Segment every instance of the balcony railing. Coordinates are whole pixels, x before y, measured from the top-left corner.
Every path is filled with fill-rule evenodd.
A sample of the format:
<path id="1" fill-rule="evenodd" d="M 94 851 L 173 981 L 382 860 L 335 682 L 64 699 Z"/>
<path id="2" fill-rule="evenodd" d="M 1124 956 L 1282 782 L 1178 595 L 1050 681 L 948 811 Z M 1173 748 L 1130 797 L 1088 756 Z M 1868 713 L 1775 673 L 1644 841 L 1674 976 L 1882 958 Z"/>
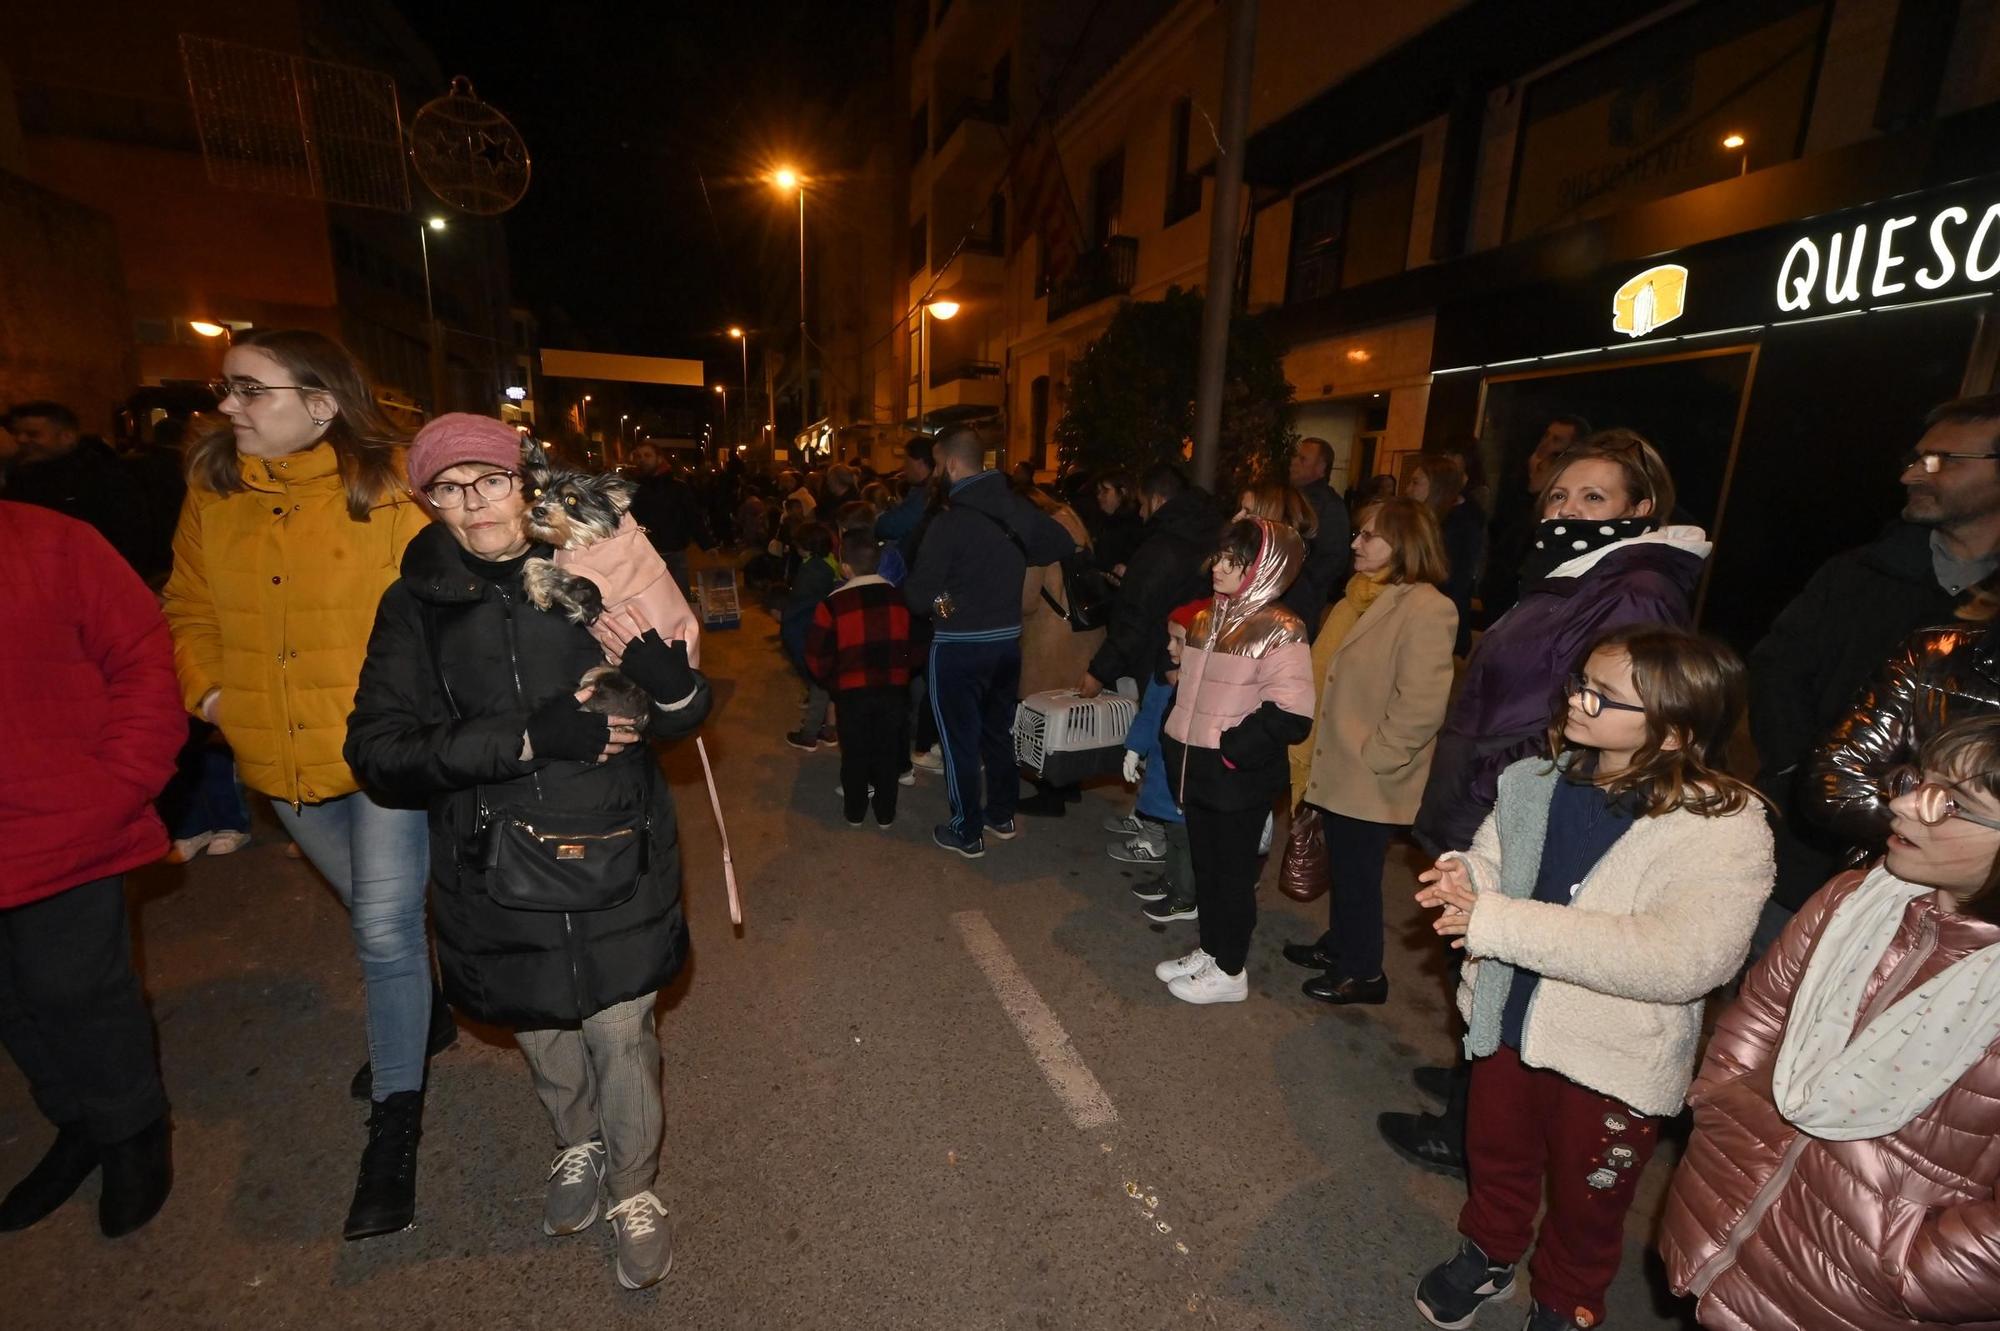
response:
<path id="1" fill-rule="evenodd" d="M 937 132 L 932 141 L 933 151 L 941 150 L 961 126 L 969 121 L 1004 127 L 1009 120 L 1009 106 L 1004 98 L 990 99 L 968 99 L 960 103 L 940 120 Z"/>
<path id="2" fill-rule="evenodd" d="M 1047 319 L 1052 322 L 1100 300 L 1129 293 L 1136 279 L 1138 241 L 1136 237 L 1114 236 L 1100 248 L 1083 254 L 1071 272 L 1053 285 L 1048 293 Z"/>
<path id="3" fill-rule="evenodd" d="M 930 387 L 935 389 L 956 381 L 975 379 L 998 378 L 1001 373 L 1001 366 L 993 362 L 977 360 L 964 360 L 957 363 L 931 366 Z"/>

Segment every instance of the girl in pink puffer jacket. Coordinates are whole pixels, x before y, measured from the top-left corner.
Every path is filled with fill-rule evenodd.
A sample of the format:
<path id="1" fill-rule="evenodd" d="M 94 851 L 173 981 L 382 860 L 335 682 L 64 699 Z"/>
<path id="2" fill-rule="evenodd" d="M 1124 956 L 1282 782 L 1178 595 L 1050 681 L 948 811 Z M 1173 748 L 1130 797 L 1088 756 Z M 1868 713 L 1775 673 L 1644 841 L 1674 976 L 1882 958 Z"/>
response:
<path id="1" fill-rule="evenodd" d="M 1190 1003 L 1238 1002 L 1247 997 L 1246 956 L 1255 923 L 1259 835 L 1276 796 L 1289 786 L 1288 749 L 1310 733 L 1315 696 L 1306 626 L 1278 601 L 1304 564 L 1305 544 L 1291 527 L 1259 517 L 1233 522 L 1209 564 L 1215 596 L 1210 606 L 1197 615 L 1182 656 L 1179 688 L 1161 740 L 1168 778 L 1185 811 L 1199 914 L 1200 946 L 1185 956 L 1159 964 L 1155 972 L 1174 996 Z"/>

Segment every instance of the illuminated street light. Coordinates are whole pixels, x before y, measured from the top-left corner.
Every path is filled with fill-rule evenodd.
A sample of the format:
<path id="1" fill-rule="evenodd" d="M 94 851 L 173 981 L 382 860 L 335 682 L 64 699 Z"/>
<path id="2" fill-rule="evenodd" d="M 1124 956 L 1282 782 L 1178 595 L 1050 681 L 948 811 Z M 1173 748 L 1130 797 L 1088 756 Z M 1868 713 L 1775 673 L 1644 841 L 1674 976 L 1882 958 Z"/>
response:
<path id="1" fill-rule="evenodd" d="M 1726 150 L 1740 152 L 1739 176 L 1747 173 L 1748 159 L 1746 136 L 1738 132 L 1730 132 L 1721 141 L 1721 146 Z"/>
<path id="2" fill-rule="evenodd" d="M 728 331 L 730 337 L 740 340 L 744 338 L 744 330 L 739 327 L 732 326 Z"/>
<path id="3" fill-rule="evenodd" d="M 433 216 L 428 219 L 427 224 L 430 230 L 442 232 L 447 228 L 447 220 L 441 216 Z"/>
<path id="4" fill-rule="evenodd" d="M 221 336 L 228 331 L 225 326 L 213 322 L 202 320 L 190 320 L 189 325 L 190 329 L 199 335 L 209 339 Z"/>
<path id="5" fill-rule="evenodd" d="M 939 299 L 929 303 L 927 308 L 932 318 L 940 320 L 950 320 L 959 312 L 960 306 L 958 302 L 947 299 Z"/>
<path id="6" fill-rule="evenodd" d="M 796 192 L 798 216 L 800 291 L 800 352 L 799 356 L 801 420 L 802 426 L 810 423 L 809 341 L 808 336 L 805 216 L 805 194 L 803 178 L 791 167 L 779 167 L 770 178 L 781 191 Z"/>
<path id="7" fill-rule="evenodd" d="M 773 183 L 783 190 L 788 192 L 797 189 L 801 179 L 794 170 L 788 167 L 781 167 L 774 172 L 771 178 Z"/>

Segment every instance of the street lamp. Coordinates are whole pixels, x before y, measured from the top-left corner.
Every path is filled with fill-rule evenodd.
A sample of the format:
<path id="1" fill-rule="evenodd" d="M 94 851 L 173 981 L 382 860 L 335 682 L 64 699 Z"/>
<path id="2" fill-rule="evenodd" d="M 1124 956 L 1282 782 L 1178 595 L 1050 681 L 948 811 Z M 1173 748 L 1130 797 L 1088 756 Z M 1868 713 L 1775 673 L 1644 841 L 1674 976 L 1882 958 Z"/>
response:
<path id="1" fill-rule="evenodd" d="M 742 396 L 740 404 L 742 409 L 747 410 L 751 401 L 749 389 L 748 368 L 747 362 L 748 342 L 747 333 L 742 327 L 732 326 L 728 331 L 731 337 L 739 341 L 742 361 Z"/>
<path id="2" fill-rule="evenodd" d="M 926 363 L 927 345 L 926 316 L 946 322 L 959 312 L 960 306 L 958 302 L 947 298 L 939 298 L 930 301 L 919 307 L 919 321 L 917 355 L 917 376 L 916 427 L 919 433 L 924 433 L 923 397 L 927 376 Z"/>
<path id="3" fill-rule="evenodd" d="M 584 394 L 579 404 L 579 419 L 580 429 L 587 449 L 589 438 L 587 420 L 588 405 L 592 400 L 592 394 Z"/>
<path id="4" fill-rule="evenodd" d="M 629 414 L 621 414 L 619 418 L 619 439 L 622 447 L 626 440 L 626 433 L 625 429 L 626 423 L 629 419 Z"/>
<path id="5" fill-rule="evenodd" d="M 722 408 L 721 435 L 725 440 L 728 435 L 728 404 L 727 391 L 725 386 L 718 384 L 713 387 L 713 391 L 722 398 Z"/>
<path id="6" fill-rule="evenodd" d="M 783 192 L 795 192 L 797 197 L 798 219 L 800 287 L 800 325 L 801 426 L 810 425 L 810 386 L 808 366 L 807 301 L 805 223 L 805 180 L 790 167 L 779 167 L 772 176 L 773 183 Z"/>
<path id="7" fill-rule="evenodd" d="M 426 304 L 433 412 L 441 411 L 443 404 L 444 363 L 442 351 L 441 331 L 436 318 L 432 285 L 431 268 L 428 255 L 428 236 L 430 232 L 444 232 L 448 226 L 446 217 L 432 214 L 418 226 Z"/>
<path id="8" fill-rule="evenodd" d="M 1739 176 L 1747 174 L 1748 155 L 1746 136 L 1737 132 L 1730 132 L 1721 141 L 1721 146 L 1726 150 L 1738 152 L 1740 156 L 1739 165 Z"/>

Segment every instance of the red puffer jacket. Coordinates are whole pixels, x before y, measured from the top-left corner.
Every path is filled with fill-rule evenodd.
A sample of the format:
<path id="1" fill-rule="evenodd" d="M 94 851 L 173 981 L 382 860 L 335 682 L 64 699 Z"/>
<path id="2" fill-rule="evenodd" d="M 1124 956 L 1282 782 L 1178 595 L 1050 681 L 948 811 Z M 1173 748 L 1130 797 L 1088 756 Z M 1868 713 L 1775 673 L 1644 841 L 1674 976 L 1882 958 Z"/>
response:
<path id="1" fill-rule="evenodd" d="M 1812 898 L 1746 980 L 1740 999 L 1721 1019 L 1689 1098 L 1695 1109 L 1695 1132 L 1672 1186 L 1659 1244 L 1675 1291 L 1699 1296 L 1699 1321 L 1712 1331 L 1904 1331 L 1933 1327 L 2000 1328 L 2000 1205 L 1993 1196 L 2000 1177 L 2000 1044 L 1989 1050 L 1951 1089 L 1899 1131 L 1874 1140 L 1830 1141 L 1806 1136 L 1781 1117 L 1773 1104 L 1772 1067 L 1799 981 L 1828 916 L 1865 875 L 1840 875 Z M 1969 953 L 2000 942 L 2000 926 L 1940 910 L 1928 895 L 1914 899 L 1866 988 L 1861 1010 L 1866 1015 L 1893 977 L 1892 1000 Z"/>
<path id="2" fill-rule="evenodd" d="M 150 804 L 169 778 L 188 731 L 179 697 L 168 630 L 154 597 L 108 542 L 86 524 L 38 507 L 0 501 L 0 545 L 11 563 L 0 583 L 0 780 L 0 909 L 19 906 L 151 862 L 165 850 L 165 830 Z"/>

